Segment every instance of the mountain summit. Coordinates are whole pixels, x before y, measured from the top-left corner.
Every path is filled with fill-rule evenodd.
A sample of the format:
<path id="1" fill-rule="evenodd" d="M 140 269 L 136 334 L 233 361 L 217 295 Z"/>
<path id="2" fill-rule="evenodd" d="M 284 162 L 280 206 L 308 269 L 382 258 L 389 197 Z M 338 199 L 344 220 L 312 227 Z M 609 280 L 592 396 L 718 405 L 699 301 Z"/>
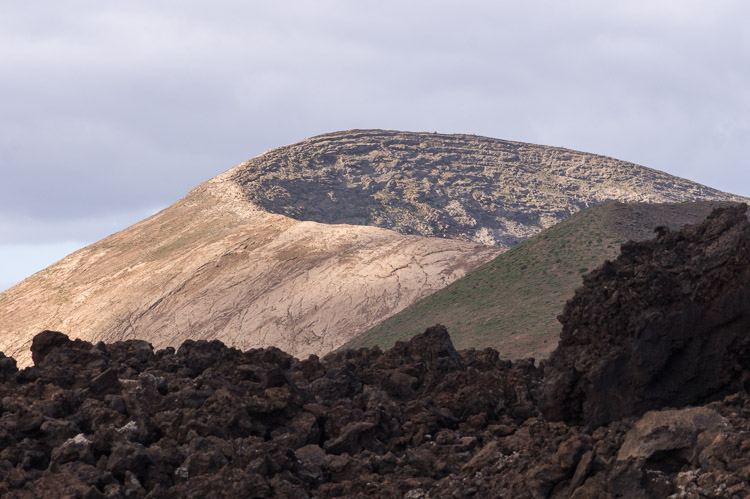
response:
<path id="1" fill-rule="evenodd" d="M 442 288 L 515 244 L 586 206 L 612 200 L 653 202 L 701 200 L 745 201 L 744 199 L 657 171 L 610 158 L 563 149 L 466 135 L 447 135 L 372 130 L 341 132 L 319 136 L 262 154 L 196 187 L 184 198 L 158 214 L 80 250 L 0 294 L 0 350 L 25 365 L 30 364 L 29 346 L 34 335 L 44 329 L 64 330 L 73 337 L 95 342 L 140 338 L 159 348 L 179 345 L 186 339 L 216 339 L 241 348 L 276 346 L 296 356 L 324 354 L 432 292 Z"/>
<path id="2" fill-rule="evenodd" d="M 609 201 L 653 203 L 706 200 L 744 201 L 741 197 L 732 195 L 659 171 L 607 157 L 559 148 L 467 135 L 453 135 L 374 130 L 353 130 L 322 135 L 270 151 L 237 166 L 227 173 L 250 201 L 269 212 L 322 223 L 366 225 L 391 229 L 401 233 L 457 239 L 508 247 L 537 233 L 585 207 Z"/>

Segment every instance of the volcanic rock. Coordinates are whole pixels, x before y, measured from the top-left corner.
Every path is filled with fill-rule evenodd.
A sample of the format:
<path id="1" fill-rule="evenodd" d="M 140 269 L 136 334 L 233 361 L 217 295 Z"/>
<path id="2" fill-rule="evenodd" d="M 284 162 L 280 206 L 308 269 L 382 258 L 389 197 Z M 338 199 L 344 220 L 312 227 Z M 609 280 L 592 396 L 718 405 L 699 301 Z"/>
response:
<path id="1" fill-rule="evenodd" d="M 31 346 L 31 351 L 32 359 L 35 364 L 41 363 L 49 352 L 57 347 L 66 343 L 70 340 L 68 337 L 62 333 L 54 331 L 45 330 L 34 337 Z"/>
<path id="2" fill-rule="evenodd" d="M 651 411 L 645 414 L 625 436 L 625 440 L 617 455 L 618 461 L 624 461 L 630 459 L 647 459 L 659 452 L 672 451 L 694 447 L 699 434 L 712 429 L 727 426 L 726 420 L 715 411 L 704 407 L 690 407 L 678 410 Z"/>
<path id="3" fill-rule="evenodd" d="M 623 245 L 621 256 L 586 276 L 583 286 L 567 304 L 560 319 L 563 325 L 560 344 L 549 360 L 545 373 L 547 379 L 540 407 L 547 418 L 595 427 L 629 416 L 635 416 L 667 406 L 676 407 L 702 403 L 745 389 L 750 361 L 750 224 L 745 214 L 746 205 L 716 209 L 704 222 L 674 233 L 662 227 L 654 240 Z"/>
<path id="4" fill-rule="evenodd" d="M 195 497 L 216 492 L 233 497 L 267 497 L 348 496 L 373 492 L 399 496 L 418 484 L 427 490 L 452 473 L 459 473 L 483 447 L 489 425 L 514 425 L 523 421 L 516 415 L 529 410 L 529 398 L 542 374 L 529 362 L 514 366 L 490 351 L 457 353 L 444 327 L 438 325 L 392 351 L 358 350 L 299 361 L 277 349 L 239 351 L 216 341 L 187 341 L 178 349 L 154 350 L 139 340 L 96 345 L 48 330 L 34 338 L 36 366 L 12 373 L 0 385 L 0 495 L 11 497 L 68 495 L 72 497 Z M 500 448 L 490 446 L 467 470 L 493 460 Z"/>
<path id="5" fill-rule="evenodd" d="M 186 342 L 179 350 L 154 350 L 138 341 L 94 345 L 56 334 L 54 344 L 37 366 L 18 371 L 0 384 L 0 495 L 13 498 L 54 497 L 409 497 L 660 497 L 678 493 L 678 497 L 740 497 L 750 486 L 750 398 L 743 390 L 706 406 L 649 412 L 640 419 L 626 418 L 595 429 L 544 420 L 537 409 L 543 373 L 529 360 L 513 363 L 501 360 L 493 349 L 455 351 L 444 328 L 439 325 L 385 353 L 376 348 L 344 352 L 300 361 L 274 348 L 241 352 L 215 341 Z M 51 358 L 72 359 L 70 364 L 52 365 Z M 108 387 L 92 391 L 92 383 Z"/>

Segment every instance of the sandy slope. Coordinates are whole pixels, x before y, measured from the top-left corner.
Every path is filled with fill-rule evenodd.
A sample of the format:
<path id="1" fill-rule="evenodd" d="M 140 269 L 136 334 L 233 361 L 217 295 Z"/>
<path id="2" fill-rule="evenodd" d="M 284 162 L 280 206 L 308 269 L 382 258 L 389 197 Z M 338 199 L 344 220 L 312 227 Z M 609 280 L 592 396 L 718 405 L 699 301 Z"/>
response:
<path id="1" fill-rule="evenodd" d="M 28 349 L 32 336 L 43 329 L 56 329 L 90 341 L 113 341 L 135 337 L 151 341 L 156 348 L 180 344 L 184 339 L 215 338 L 242 348 L 274 345 L 298 356 L 326 353 L 388 316 L 445 285 L 503 251 L 499 248 L 445 239 L 407 236 L 381 228 L 302 222 L 262 211 L 243 199 L 236 185 L 222 175 L 195 188 L 186 198 L 154 216 L 71 255 L 0 295 L 0 350 L 17 358 L 24 365 L 30 362 Z"/>

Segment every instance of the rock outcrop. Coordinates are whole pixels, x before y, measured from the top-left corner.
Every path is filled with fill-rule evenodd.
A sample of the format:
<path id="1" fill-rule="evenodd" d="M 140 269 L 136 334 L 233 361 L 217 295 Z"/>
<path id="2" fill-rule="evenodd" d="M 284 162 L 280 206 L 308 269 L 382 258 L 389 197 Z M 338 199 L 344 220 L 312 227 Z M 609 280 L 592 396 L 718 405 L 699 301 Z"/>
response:
<path id="1" fill-rule="evenodd" d="M 64 497 L 90 498 L 309 497 L 458 498 L 467 497 L 564 498 L 635 497 L 745 497 L 750 489 L 750 398 L 744 390 L 704 406 L 650 411 L 641 418 L 625 418 L 595 429 L 544 420 L 536 407 L 543 374 L 531 360 L 512 362 L 500 360 L 494 350 L 456 352 L 445 329 L 438 325 L 384 353 L 376 348 L 298 360 L 274 348 L 241 352 L 215 341 L 187 341 L 178 349 L 154 350 L 149 344 L 138 340 L 95 345 L 47 330 L 34 341 L 35 366 L 18 371 L 11 359 L 0 358 L 0 496 L 11 498 Z"/>
<path id="2" fill-rule="evenodd" d="M 495 139 L 473 135 L 404 132 L 383 130 L 351 130 L 322 135 L 272 150 L 239 165 L 227 173 L 250 201 L 268 211 L 300 220 L 310 220 L 322 223 L 368 225 L 396 230 L 402 233 L 452 238 L 505 247 L 510 247 L 586 207 L 608 201 L 637 202 L 669 202 L 711 200 L 742 202 L 748 200 L 649 168 L 607 157 L 561 148 Z"/>
<path id="3" fill-rule="evenodd" d="M 32 349 L 36 365 L 18 372 L 12 364 L 5 367 L 0 387 L 0 494 L 4 497 L 202 497 L 215 493 L 230 497 L 350 497 L 360 495 L 398 496 L 434 488 L 440 479 L 456 474 L 452 490 L 460 491 L 464 484 L 458 473 L 470 476 L 502 465 L 494 461 L 501 451 L 492 435 L 506 435 L 535 413 L 532 394 L 541 377 L 532 362 L 509 363 L 492 351 L 456 353 L 446 330 L 439 325 L 387 352 L 363 350 L 300 361 L 274 348 L 242 352 L 215 341 L 187 341 L 178 349 L 153 350 L 149 344 L 135 340 L 110 344 L 73 341 L 60 332 L 45 331 L 36 337 Z"/>
<path id="4" fill-rule="evenodd" d="M 583 286 L 567 304 L 560 319 L 563 325 L 560 343 L 549 359 L 542 409 L 549 418 L 594 427 L 665 406 L 680 407 L 690 404 L 698 404 L 744 389 L 750 377 L 750 224 L 745 214 L 747 205 L 717 209 L 702 223 L 674 232 L 662 228 L 652 241 L 625 244 L 619 257 L 588 275 Z"/>

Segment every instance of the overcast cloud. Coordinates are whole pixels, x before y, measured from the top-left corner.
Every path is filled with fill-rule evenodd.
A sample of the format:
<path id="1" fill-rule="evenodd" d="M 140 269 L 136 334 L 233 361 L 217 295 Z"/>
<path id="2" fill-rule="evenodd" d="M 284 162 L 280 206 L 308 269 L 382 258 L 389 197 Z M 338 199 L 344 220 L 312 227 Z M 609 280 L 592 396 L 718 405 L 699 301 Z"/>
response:
<path id="1" fill-rule="evenodd" d="M 263 151 L 321 133 L 355 127 L 467 133 L 574 148 L 638 163 L 750 197 L 750 29 L 750 4 L 739 0 L 687 1 L 392 1 L 368 2 L 325 0 L 260 2 L 213 0 L 103 2 L 99 0 L 35 1 L 0 0 L 0 290 L 55 261 L 74 249 L 113 233 L 176 201 L 197 184 Z"/>

